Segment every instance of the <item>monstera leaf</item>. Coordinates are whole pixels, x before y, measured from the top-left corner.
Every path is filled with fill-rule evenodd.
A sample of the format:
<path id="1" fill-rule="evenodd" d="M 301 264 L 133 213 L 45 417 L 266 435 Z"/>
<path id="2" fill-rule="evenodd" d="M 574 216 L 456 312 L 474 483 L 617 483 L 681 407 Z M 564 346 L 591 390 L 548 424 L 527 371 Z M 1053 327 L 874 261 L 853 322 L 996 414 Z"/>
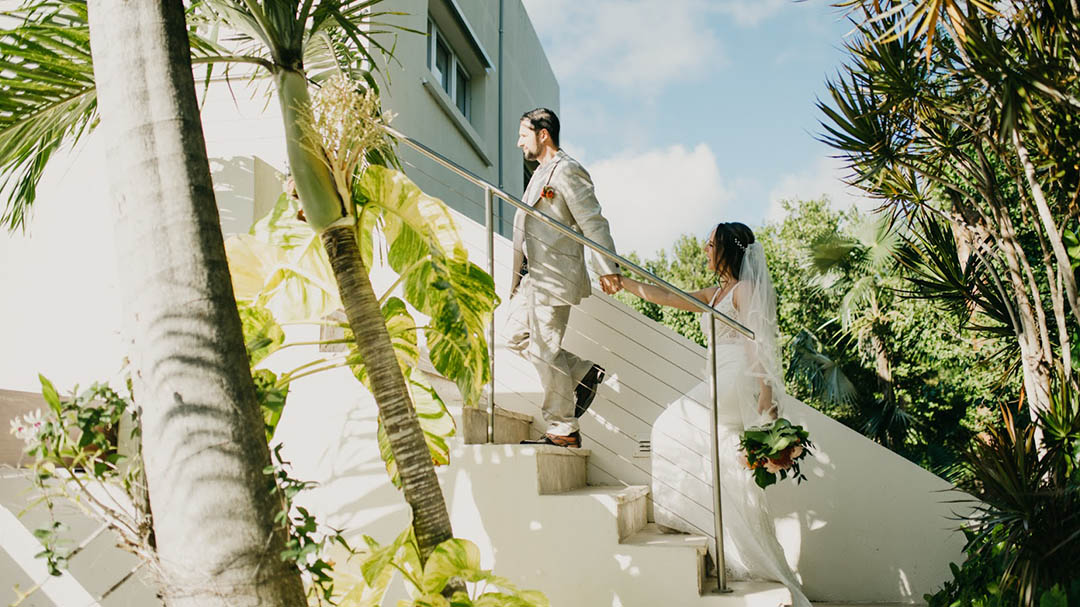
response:
<path id="1" fill-rule="evenodd" d="M 358 184 L 357 202 L 361 207 L 361 214 L 378 213 L 388 246 L 387 261 L 404 283 L 404 299 L 417 310 L 430 318 L 425 337 L 430 359 L 438 372 L 456 383 L 466 405 L 475 405 L 489 376 L 488 346 L 485 331 L 498 301 L 491 276 L 471 262 L 450 211 L 443 202 L 426 195 L 402 172 L 379 166 L 369 166 Z"/>

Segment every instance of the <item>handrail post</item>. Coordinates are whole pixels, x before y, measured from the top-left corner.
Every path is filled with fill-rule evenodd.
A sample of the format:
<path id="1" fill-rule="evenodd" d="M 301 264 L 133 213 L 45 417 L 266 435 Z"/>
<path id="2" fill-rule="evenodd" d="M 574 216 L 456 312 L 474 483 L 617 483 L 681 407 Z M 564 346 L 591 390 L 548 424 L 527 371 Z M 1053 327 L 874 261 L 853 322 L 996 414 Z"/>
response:
<path id="1" fill-rule="evenodd" d="M 718 585 L 716 593 L 726 593 L 731 592 L 727 584 L 726 563 L 723 544 L 723 522 L 721 502 L 721 482 L 720 475 L 718 423 L 719 419 L 718 404 L 718 388 L 716 382 L 716 360 L 717 354 L 715 318 L 711 313 L 709 319 L 708 349 L 710 394 L 711 398 L 711 441 L 712 445 L 711 454 L 713 478 L 713 490 L 714 536 Z"/>
<path id="2" fill-rule="evenodd" d="M 487 334 L 489 353 L 489 372 L 488 395 L 489 418 L 488 429 L 488 443 L 495 442 L 495 333 L 495 319 L 493 313 L 489 323 Z M 484 191 L 486 219 L 486 229 L 487 269 L 494 283 L 495 277 L 494 248 L 494 221 L 493 192 L 490 186 L 485 186 Z"/>

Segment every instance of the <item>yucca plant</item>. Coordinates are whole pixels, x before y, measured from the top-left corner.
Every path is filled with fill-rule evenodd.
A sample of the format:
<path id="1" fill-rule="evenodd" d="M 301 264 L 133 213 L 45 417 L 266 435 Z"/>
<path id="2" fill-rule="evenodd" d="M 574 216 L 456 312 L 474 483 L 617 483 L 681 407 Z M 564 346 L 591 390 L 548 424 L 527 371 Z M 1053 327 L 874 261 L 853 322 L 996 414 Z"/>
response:
<path id="1" fill-rule="evenodd" d="M 1067 589 L 1077 577 L 1076 563 L 1080 562 L 1080 477 L 1077 473 L 1080 457 L 1080 401 L 1068 382 L 1057 381 L 1050 408 L 1041 413 L 1036 423 L 1021 423 L 1008 407 L 1002 407 L 1003 427 L 987 429 L 985 437 L 972 448 L 966 463 L 971 473 L 970 479 L 961 483 L 960 488 L 975 498 L 973 514 L 964 518 L 974 533 L 969 537 L 968 551 L 986 559 L 1003 558 L 1004 568 L 1000 583 L 1002 588 L 1016 593 L 1022 605 L 1035 606 L 1043 594 L 1056 586 Z M 1043 436 L 1041 447 L 1037 442 L 1038 428 Z"/>

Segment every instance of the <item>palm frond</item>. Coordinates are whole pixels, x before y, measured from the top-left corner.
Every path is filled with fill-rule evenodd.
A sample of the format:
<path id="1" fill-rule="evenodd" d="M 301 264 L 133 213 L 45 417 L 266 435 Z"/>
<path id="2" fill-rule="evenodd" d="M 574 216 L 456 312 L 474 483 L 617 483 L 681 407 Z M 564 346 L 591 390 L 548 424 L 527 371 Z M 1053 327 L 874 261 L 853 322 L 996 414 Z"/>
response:
<path id="1" fill-rule="evenodd" d="M 954 315 L 961 324 L 969 324 L 977 311 L 995 323 L 989 326 L 978 325 L 982 329 L 991 329 L 1000 335 L 1012 335 L 1013 323 L 1008 301 L 987 276 L 990 270 L 978 255 L 971 254 L 965 262 L 961 262 L 956 240 L 949 226 L 927 215 L 921 215 L 914 223 L 897 255 L 898 262 L 907 272 L 905 278 L 915 288 L 903 292 L 905 296 L 925 299 L 937 302 Z"/>
<path id="2" fill-rule="evenodd" d="M 862 430 L 865 435 L 882 444 L 897 448 L 903 445 L 905 440 L 912 431 L 914 423 L 914 419 L 910 413 L 904 409 L 898 398 L 891 401 L 882 399 L 869 403 L 864 403 L 861 408 Z"/>
<path id="3" fill-rule="evenodd" d="M 89 32 L 85 2 L 78 0 L 41 0 L 4 13 L 3 17 L 20 20 L 20 25 L 0 35 L 0 176 L 0 190 L 7 196 L 0 222 L 9 229 L 26 228 L 29 211 L 37 196 L 37 188 L 46 165 L 54 153 L 65 145 L 79 140 L 97 121 L 97 99 L 89 47 Z"/>
<path id="4" fill-rule="evenodd" d="M 75 144 L 97 125 L 97 98 L 91 53 L 86 0 L 36 0 L 11 11 L 0 13 L 3 17 L 18 20 L 19 25 L 0 34 L 0 180 L 0 189 L 6 198 L 0 218 L 0 224 L 10 229 L 26 228 L 30 210 L 36 199 L 38 186 L 46 165 L 57 150 Z M 258 57 L 237 57 L 221 46 L 199 35 L 194 27 L 188 32 L 192 55 L 197 62 L 222 61 L 256 62 Z"/>
<path id="5" fill-rule="evenodd" d="M 895 263 L 895 256 L 902 241 L 901 235 L 893 224 L 891 216 L 887 215 L 870 216 L 855 229 L 856 238 L 865 249 L 866 253 L 865 258 L 868 268 L 877 273 L 882 274 Z"/>
<path id="6" fill-rule="evenodd" d="M 788 346 L 789 358 L 785 378 L 786 382 L 801 378 L 810 388 L 813 396 L 835 403 L 842 404 L 855 402 L 857 395 L 857 389 L 840 367 L 838 363 L 820 350 L 820 342 L 811 332 L 804 329 L 799 332 Z"/>

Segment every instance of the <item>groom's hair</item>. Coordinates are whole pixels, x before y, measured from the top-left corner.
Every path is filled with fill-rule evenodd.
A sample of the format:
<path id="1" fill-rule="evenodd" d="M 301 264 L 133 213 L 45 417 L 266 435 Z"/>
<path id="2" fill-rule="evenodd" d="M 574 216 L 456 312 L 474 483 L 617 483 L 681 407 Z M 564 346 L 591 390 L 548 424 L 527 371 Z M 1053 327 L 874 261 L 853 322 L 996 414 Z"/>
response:
<path id="1" fill-rule="evenodd" d="M 521 120 L 529 123 L 533 131 L 538 132 L 542 129 L 546 129 L 555 147 L 559 148 L 560 124 L 558 117 L 552 110 L 545 108 L 536 108 L 523 114 Z"/>
<path id="2" fill-rule="evenodd" d="M 751 229 L 744 224 L 737 222 L 727 222 L 718 224 L 710 236 L 713 244 L 712 255 L 715 269 L 728 268 L 735 280 L 739 279 L 746 248 L 755 242 L 755 237 Z"/>

